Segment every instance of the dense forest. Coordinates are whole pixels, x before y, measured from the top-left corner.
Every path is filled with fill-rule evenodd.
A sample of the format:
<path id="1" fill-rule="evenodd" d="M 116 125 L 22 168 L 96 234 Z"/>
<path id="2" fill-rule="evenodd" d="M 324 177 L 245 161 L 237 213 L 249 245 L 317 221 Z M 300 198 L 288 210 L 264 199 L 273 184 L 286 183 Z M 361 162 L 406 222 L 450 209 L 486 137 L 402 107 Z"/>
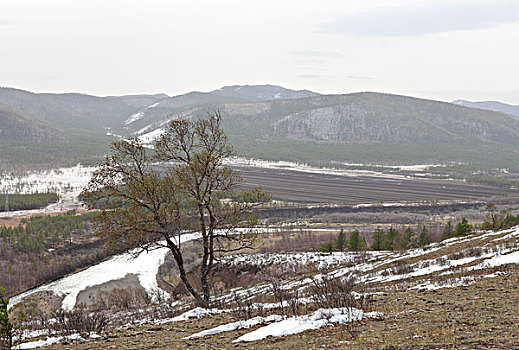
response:
<path id="1" fill-rule="evenodd" d="M 1 226 L 0 231 L 0 265 L 4 268 L 0 269 L 0 286 L 6 289 L 6 295 L 13 295 L 48 281 L 53 280 L 80 268 L 88 266 L 104 258 L 109 255 L 103 250 L 101 242 L 94 237 L 90 222 L 95 213 L 91 213 L 79 215 L 73 210 L 64 215 L 52 216 L 36 216 L 23 220 L 19 226 L 13 227 Z"/>
<path id="2" fill-rule="evenodd" d="M 7 208 L 9 211 L 22 210 L 27 210 L 34 209 L 43 208 L 52 203 L 58 202 L 59 196 L 55 193 L 35 193 L 31 194 L 0 194 L 0 212 L 5 211 Z"/>

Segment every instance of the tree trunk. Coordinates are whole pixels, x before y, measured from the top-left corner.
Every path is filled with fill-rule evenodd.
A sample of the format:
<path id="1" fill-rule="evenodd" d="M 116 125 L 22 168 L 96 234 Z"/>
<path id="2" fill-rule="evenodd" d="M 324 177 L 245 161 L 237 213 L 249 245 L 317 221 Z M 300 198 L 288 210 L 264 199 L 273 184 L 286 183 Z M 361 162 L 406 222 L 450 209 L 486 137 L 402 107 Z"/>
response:
<path id="1" fill-rule="evenodd" d="M 210 270 L 209 262 L 210 248 L 210 237 L 211 232 L 207 233 L 207 228 L 205 224 L 205 220 L 204 209 L 200 203 L 198 207 L 199 211 L 199 217 L 201 229 L 203 248 L 203 252 L 202 263 L 200 272 L 201 274 L 200 278 L 204 302 L 209 304 L 210 296 L 210 291 L 208 282 L 207 278 Z"/>
<path id="2" fill-rule="evenodd" d="M 196 290 L 191 284 L 188 279 L 185 270 L 182 256 L 180 252 L 177 247 L 171 245 L 174 243 L 168 241 L 168 245 L 178 266 L 180 277 L 190 294 L 194 297 L 196 301 L 198 306 L 203 307 L 208 307 L 208 301 L 210 300 L 205 300 Z"/>

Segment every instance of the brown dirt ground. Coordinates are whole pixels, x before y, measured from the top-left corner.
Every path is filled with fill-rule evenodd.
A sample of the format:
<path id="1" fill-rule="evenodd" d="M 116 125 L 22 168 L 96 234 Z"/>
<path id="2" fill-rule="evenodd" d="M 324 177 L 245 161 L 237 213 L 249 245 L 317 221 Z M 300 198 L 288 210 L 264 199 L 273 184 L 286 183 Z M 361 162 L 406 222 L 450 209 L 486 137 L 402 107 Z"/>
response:
<path id="1" fill-rule="evenodd" d="M 0 226 L 13 227 L 17 226 L 21 224 L 22 219 L 28 219 L 34 216 L 54 216 L 63 215 L 68 211 L 61 211 L 59 212 L 49 212 L 35 213 L 23 215 L 13 216 L 4 216 L 0 217 Z M 89 212 L 88 210 L 82 209 L 77 209 L 76 212 L 82 214 Z"/>
<path id="2" fill-rule="evenodd" d="M 182 338 L 196 332 L 232 321 L 231 316 L 225 314 L 162 325 L 146 325 L 121 329 L 112 331 L 112 336 L 84 342 L 74 342 L 52 346 L 51 349 L 222 349 L 230 348 L 245 349 L 436 349 L 519 349 L 519 267 L 513 266 L 507 270 L 508 274 L 493 278 L 483 278 L 468 286 L 430 291 L 407 290 L 403 286 L 390 290 L 384 295 L 376 296 L 372 310 L 384 312 L 383 320 L 365 320 L 355 325 L 356 339 L 352 337 L 346 326 L 331 326 L 286 337 L 278 337 L 252 343 L 232 343 L 233 339 L 254 329 L 234 331 L 192 340 L 182 340 Z"/>

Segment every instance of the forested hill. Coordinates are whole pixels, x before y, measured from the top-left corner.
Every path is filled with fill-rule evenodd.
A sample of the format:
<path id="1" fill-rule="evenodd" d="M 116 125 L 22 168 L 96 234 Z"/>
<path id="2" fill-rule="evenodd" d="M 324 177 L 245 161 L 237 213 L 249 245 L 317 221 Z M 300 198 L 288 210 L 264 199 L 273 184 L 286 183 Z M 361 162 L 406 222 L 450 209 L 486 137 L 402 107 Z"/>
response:
<path id="1" fill-rule="evenodd" d="M 61 146 L 51 142 L 47 147 L 33 146 L 34 135 L 40 135 L 40 131 L 20 133 L 23 124 L 30 120 L 65 132 L 67 139 L 75 140 L 66 151 L 67 162 L 99 159 L 107 152 L 109 142 L 116 139 L 114 135 L 122 137 L 138 136 L 148 141 L 158 134 L 169 120 L 180 118 L 195 118 L 216 110 L 221 112 L 225 129 L 238 155 L 276 160 L 287 160 L 323 164 L 339 162 L 402 164 L 407 163 L 422 164 L 426 162 L 443 163 L 468 163 L 473 168 L 516 167 L 519 162 L 519 120 L 502 113 L 441 102 L 395 95 L 368 92 L 339 95 L 322 95 L 306 90 L 293 90 L 271 85 L 229 86 L 210 92 L 196 92 L 170 97 L 164 94 L 99 97 L 80 94 L 37 94 L 22 90 L 0 88 L 0 102 L 18 113 L 11 113 L 9 121 L 4 117 L 4 134 L 15 129 L 17 143 L 31 158 L 19 152 L 12 154 L 6 152 L 3 161 L 28 164 L 53 158 L 56 164 L 62 159 Z M 13 122 L 13 116 L 19 116 L 18 124 Z M 46 152 L 42 158 L 38 158 L 38 152 Z"/>
<path id="2" fill-rule="evenodd" d="M 107 135 L 114 127 L 119 127 L 128 116 L 144 107 L 169 96 L 163 94 L 155 95 L 142 95 L 98 97 L 75 93 L 59 94 L 40 94 L 13 88 L 0 88 L 0 171 L 20 171 L 73 165 L 79 163 L 96 164 L 106 153 L 113 137 Z"/>
<path id="3" fill-rule="evenodd" d="M 47 123 L 36 120 L 25 115 L 20 111 L 0 103 L 0 141 L 14 141 L 23 140 L 27 142 L 36 143 L 44 141 L 65 141 L 67 138 L 63 131 L 57 129 Z"/>
<path id="4" fill-rule="evenodd" d="M 187 118 L 205 114 L 207 110 L 219 109 L 224 118 L 224 126 L 238 153 L 244 156 L 278 160 L 288 160 L 321 164 L 341 162 L 400 164 L 405 163 L 473 163 L 485 167 L 516 165 L 519 158 L 519 122 L 506 114 L 478 109 L 469 108 L 441 102 L 394 95 L 367 92 L 342 95 L 321 95 L 295 99 L 260 101 L 233 101 L 195 106 L 174 105 L 169 114 L 164 110 L 158 116 L 159 106 L 164 106 L 167 100 L 163 101 L 152 111 L 143 111 L 136 125 L 128 124 L 129 130 L 146 140 L 159 133 L 167 120 L 180 117 Z M 172 96 L 171 101 L 178 99 Z"/>
<path id="5" fill-rule="evenodd" d="M 295 140 L 308 140 L 324 142 L 351 143 L 399 143 L 403 144 L 418 143 L 454 143 L 466 140 L 479 140 L 483 142 L 492 142 L 519 145 L 519 122 L 503 114 L 482 110 L 455 106 L 447 103 L 379 93 L 357 93 L 357 94 L 321 96 L 295 100 L 261 102 L 252 104 L 228 104 L 220 107 L 224 113 L 229 118 L 228 123 L 234 134 L 241 128 L 252 128 L 264 138 L 287 138 Z"/>
<path id="6" fill-rule="evenodd" d="M 45 122 L 73 133 L 83 132 L 101 133 L 105 127 L 117 127 L 132 113 L 168 96 L 164 95 L 143 95 L 99 97 L 75 93 L 56 94 L 42 93 L 37 93 L 11 88 L 0 88 L 0 103 L 7 105 L 20 111 L 33 119 Z"/>

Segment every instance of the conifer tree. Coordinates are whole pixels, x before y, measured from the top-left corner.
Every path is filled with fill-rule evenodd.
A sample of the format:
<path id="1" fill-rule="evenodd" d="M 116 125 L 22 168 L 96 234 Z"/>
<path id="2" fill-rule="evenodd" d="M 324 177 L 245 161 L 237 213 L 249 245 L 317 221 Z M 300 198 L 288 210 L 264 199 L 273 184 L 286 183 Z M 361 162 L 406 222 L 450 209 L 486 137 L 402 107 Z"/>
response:
<path id="1" fill-rule="evenodd" d="M 388 230 L 388 231 L 385 236 L 384 249 L 385 250 L 394 250 L 397 238 L 398 238 L 398 231 L 392 227 Z"/>
<path id="2" fill-rule="evenodd" d="M 335 241 L 335 250 L 343 252 L 347 245 L 346 238 L 346 237 L 343 229 L 341 229 L 339 234 L 336 240 Z"/>
<path id="3" fill-rule="evenodd" d="M 383 250 L 384 246 L 384 242 L 385 236 L 384 232 L 381 228 L 377 228 L 373 233 L 372 237 L 373 241 L 371 247 L 372 250 Z"/>
<path id="4" fill-rule="evenodd" d="M 400 243 L 400 247 L 403 249 L 407 249 L 410 247 L 413 236 L 415 236 L 416 232 L 410 227 L 408 227 L 404 232 L 402 239 Z"/>
<path id="5" fill-rule="evenodd" d="M 350 250 L 355 251 L 361 250 L 360 249 L 361 241 L 360 237 L 359 232 L 358 230 L 355 230 L 350 233 L 349 242 L 348 246 Z"/>
<path id="6" fill-rule="evenodd" d="M 456 229 L 454 235 L 458 237 L 461 236 L 466 236 L 472 233 L 472 227 L 468 222 L 466 218 L 462 218 L 462 221 L 457 224 Z"/>
<path id="7" fill-rule="evenodd" d="M 321 245 L 320 252 L 327 253 L 332 253 L 334 247 L 334 243 L 332 242 L 328 242 Z"/>
<path id="8" fill-rule="evenodd" d="M 423 225 L 422 230 L 420 233 L 418 240 L 419 240 L 419 245 L 421 246 L 425 246 L 429 244 L 430 242 L 429 238 L 428 236 L 429 232 L 425 225 Z"/>
<path id="9" fill-rule="evenodd" d="M 448 239 L 454 236 L 454 228 L 451 221 L 448 221 L 442 232 L 441 239 L 442 240 Z"/>

